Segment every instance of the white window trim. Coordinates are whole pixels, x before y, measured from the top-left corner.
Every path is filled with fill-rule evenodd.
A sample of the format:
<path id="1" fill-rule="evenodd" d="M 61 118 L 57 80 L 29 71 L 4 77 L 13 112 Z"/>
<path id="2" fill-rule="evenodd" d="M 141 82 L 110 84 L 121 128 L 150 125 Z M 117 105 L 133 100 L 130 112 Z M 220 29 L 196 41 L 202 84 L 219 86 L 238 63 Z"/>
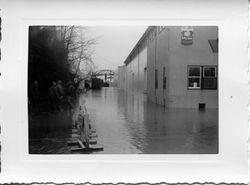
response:
<path id="1" fill-rule="evenodd" d="M 201 69 L 203 68 L 200 66 L 188 66 L 188 89 L 201 89 L 201 77 L 202 75 L 201 76 L 202 72 Z M 193 87 L 189 86 L 189 79 L 191 78 L 199 78 L 200 80 L 199 86 L 197 87 Z M 199 68 L 200 72 L 200 76 L 189 76 L 189 69 L 191 68 Z"/>

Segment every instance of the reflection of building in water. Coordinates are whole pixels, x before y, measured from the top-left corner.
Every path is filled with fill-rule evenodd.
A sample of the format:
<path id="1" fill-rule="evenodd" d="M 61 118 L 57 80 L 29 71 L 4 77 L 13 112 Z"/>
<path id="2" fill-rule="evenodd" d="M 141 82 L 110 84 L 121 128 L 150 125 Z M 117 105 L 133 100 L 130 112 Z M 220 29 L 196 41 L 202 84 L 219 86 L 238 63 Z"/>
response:
<path id="1" fill-rule="evenodd" d="M 138 93 L 129 93 L 118 89 L 117 98 L 118 107 L 117 107 L 120 117 L 126 120 L 125 124 L 126 132 L 130 137 L 130 141 L 141 153 L 154 154 L 179 154 L 203 153 L 205 154 L 218 152 L 218 130 L 217 123 L 218 113 L 217 109 L 209 109 L 201 112 L 196 109 L 187 109 L 183 108 L 173 109 L 165 109 L 161 106 L 149 101 L 145 101 L 143 96 Z M 120 123 L 119 121 L 115 120 L 115 124 Z M 110 88 L 106 89 L 110 91 Z"/>
<path id="2" fill-rule="evenodd" d="M 135 91 L 142 94 L 147 92 L 147 98 L 155 103 L 164 105 L 170 108 L 218 108 L 218 86 L 217 82 L 218 70 L 218 28 L 214 26 L 197 26 L 191 27 L 169 26 L 150 26 L 145 32 L 133 49 L 125 61 L 125 65 L 118 67 L 118 87 L 127 91 L 133 92 Z"/>

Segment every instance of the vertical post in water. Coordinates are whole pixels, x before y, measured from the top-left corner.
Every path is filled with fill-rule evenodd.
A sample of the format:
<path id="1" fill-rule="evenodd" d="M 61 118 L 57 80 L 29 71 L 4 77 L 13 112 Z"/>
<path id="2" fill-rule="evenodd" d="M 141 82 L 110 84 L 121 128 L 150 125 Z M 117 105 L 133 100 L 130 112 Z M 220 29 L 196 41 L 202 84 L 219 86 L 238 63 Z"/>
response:
<path id="1" fill-rule="evenodd" d="M 84 114 L 82 122 L 82 125 L 80 133 L 80 138 L 83 143 L 84 143 L 86 148 L 89 148 L 89 116 L 88 114 Z"/>

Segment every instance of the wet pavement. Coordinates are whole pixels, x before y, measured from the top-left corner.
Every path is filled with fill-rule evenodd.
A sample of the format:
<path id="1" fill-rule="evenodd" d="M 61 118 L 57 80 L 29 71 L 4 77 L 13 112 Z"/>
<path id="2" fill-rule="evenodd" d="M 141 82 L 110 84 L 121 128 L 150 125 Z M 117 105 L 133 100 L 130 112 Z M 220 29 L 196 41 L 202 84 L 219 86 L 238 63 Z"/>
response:
<path id="1" fill-rule="evenodd" d="M 112 87 L 106 87 L 99 90 L 90 90 L 86 93 L 80 95 L 79 101 L 85 100 L 88 113 L 89 114 L 92 126 L 96 130 L 98 137 L 96 141 L 104 146 L 104 150 L 99 152 L 95 152 L 95 154 L 214 154 L 218 152 L 218 109 L 207 109 L 204 111 L 199 111 L 196 109 L 164 109 L 164 107 L 153 103 L 147 100 L 145 94 L 127 93 Z M 67 143 L 70 138 L 72 122 L 72 113 L 65 111 L 51 114 L 49 113 L 42 113 L 37 116 L 33 116 L 29 126 L 30 132 L 30 140 L 29 144 L 30 148 L 30 153 L 54 154 L 63 153 L 71 153 Z"/>
<path id="2" fill-rule="evenodd" d="M 71 136 L 70 130 L 72 121 L 71 116 L 68 111 L 64 111 L 62 112 L 41 112 L 32 116 L 31 120 L 29 120 L 29 153 L 32 154 L 63 154 L 70 153 L 70 149 L 67 145 L 67 141 Z"/>

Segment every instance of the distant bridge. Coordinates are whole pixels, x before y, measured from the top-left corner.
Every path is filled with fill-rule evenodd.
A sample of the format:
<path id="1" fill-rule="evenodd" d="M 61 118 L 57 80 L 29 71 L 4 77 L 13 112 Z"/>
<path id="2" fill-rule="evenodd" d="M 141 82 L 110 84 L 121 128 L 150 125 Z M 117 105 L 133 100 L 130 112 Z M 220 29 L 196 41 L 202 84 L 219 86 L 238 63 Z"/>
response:
<path id="1" fill-rule="evenodd" d="M 106 83 L 108 81 L 106 80 L 112 81 L 113 77 L 114 79 L 115 72 L 114 70 L 106 69 L 101 69 L 103 70 L 99 70 L 97 71 L 92 73 L 92 77 L 102 77 L 100 76 L 104 77 Z"/>

